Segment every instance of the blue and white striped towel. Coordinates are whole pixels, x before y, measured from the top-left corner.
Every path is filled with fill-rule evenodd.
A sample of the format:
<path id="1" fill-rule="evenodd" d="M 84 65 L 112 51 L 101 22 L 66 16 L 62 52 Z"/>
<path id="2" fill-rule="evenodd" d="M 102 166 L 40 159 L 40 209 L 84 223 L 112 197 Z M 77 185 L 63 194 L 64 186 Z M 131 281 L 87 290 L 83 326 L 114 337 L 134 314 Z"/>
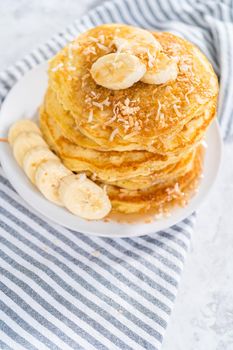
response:
<path id="1" fill-rule="evenodd" d="M 168 230 L 143 237 L 123 239 L 91 238 L 46 221 L 30 209 L 16 193 L 0 168 L 0 349 L 9 350 L 79 349 L 92 350 L 125 350 L 160 349 L 167 324 L 173 306 L 186 253 L 188 249 L 195 219 L 195 214 Z M 233 13 L 232 0 L 196 0 L 117 0 L 103 4 L 90 12 L 16 64 L 0 74 L 0 96 L 2 101 L 11 87 L 25 72 L 50 57 L 77 34 L 99 24 L 109 22 L 123 22 L 142 27 L 169 31 L 185 37 L 200 47 L 210 60 L 219 76 L 221 84 L 219 111 L 219 118 L 225 138 L 229 139 L 233 137 L 232 111 L 233 83 L 233 40 Z"/>

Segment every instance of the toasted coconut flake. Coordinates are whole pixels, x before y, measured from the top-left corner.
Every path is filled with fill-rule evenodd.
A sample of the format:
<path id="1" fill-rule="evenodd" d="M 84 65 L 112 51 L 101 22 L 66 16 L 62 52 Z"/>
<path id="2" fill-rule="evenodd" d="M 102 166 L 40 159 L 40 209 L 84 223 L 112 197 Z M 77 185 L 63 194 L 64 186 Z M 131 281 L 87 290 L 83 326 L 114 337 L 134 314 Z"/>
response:
<path id="1" fill-rule="evenodd" d="M 103 104 L 95 101 L 92 101 L 92 105 L 102 110 L 103 110 L 104 107 Z"/>
<path id="2" fill-rule="evenodd" d="M 196 99 L 196 101 L 200 104 L 204 104 L 208 102 L 208 99 L 207 98 L 203 98 L 199 95 L 195 95 Z"/>
<path id="3" fill-rule="evenodd" d="M 87 122 L 90 123 L 93 121 L 93 109 L 91 109 L 89 113 L 88 120 Z"/>
<path id="4" fill-rule="evenodd" d="M 116 115 L 114 115 L 111 119 L 104 123 L 104 125 L 107 125 L 105 126 L 109 125 L 116 120 Z"/>
<path id="5" fill-rule="evenodd" d="M 190 102 L 188 98 L 188 95 L 192 93 L 194 91 L 194 87 L 192 86 L 189 91 L 185 94 L 185 99 L 188 104 L 190 104 Z"/>
<path id="6" fill-rule="evenodd" d="M 92 125 L 90 127 L 91 129 L 95 129 L 99 127 L 101 125 L 97 124 Z"/>
<path id="7" fill-rule="evenodd" d="M 109 138 L 109 141 L 112 142 L 117 134 L 118 134 L 119 131 L 117 127 L 116 129 L 113 130 Z"/>
<path id="8" fill-rule="evenodd" d="M 182 72 L 188 72 L 190 70 L 190 66 L 186 64 L 181 64 L 179 67 Z"/>
<path id="9" fill-rule="evenodd" d="M 100 102 L 105 106 L 110 106 L 111 102 L 109 101 L 109 97 L 107 97 L 104 101 Z"/>
<path id="10" fill-rule="evenodd" d="M 63 67 L 65 65 L 63 63 L 59 63 L 57 66 L 52 68 L 51 71 L 54 72 L 55 72 Z"/>
<path id="11" fill-rule="evenodd" d="M 105 52 L 109 52 L 110 50 L 110 48 L 100 43 L 97 43 L 98 48 L 105 51 Z"/>
<path id="12" fill-rule="evenodd" d="M 173 104 L 173 108 L 175 112 L 178 117 L 182 117 L 182 115 L 179 110 L 180 107 L 175 104 Z"/>
<path id="13" fill-rule="evenodd" d="M 126 106 L 129 106 L 130 102 L 130 99 L 128 98 L 126 98 L 124 102 Z"/>
<path id="14" fill-rule="evenodd" d="M 92 105 L 97 107 L 98 108 L 102 110 L 104 109 L 104 106 L 109 106 L 111 104 L 109 100 L 109 97 L 106 98 L 106 99 L 101 102 L 93 101 L 92 100 Z"/>
<path id="15" fill-rule="evenodd" d="M 140 107 L 138 106 L 133 107 L 125 106 L 123 105 L 121 109 L 122 114 L 125 115 L 130 115 L 134 114 L 140 110 Z"/>
<path id="16" fill-rule="evenodd" d="M 157 113 L 155 119 L 157 120 L 161 119 L 159 118 L 160 116 L 160 114 L 162 106 L 160 100 L 156 101 L 158 102 L 158 108 Z"/>
<path id="17" fill-rule="evenodd" d="M 95 47 L 91 46 L 87 47 L 83 52 L 84 55 L 87 55 L 92 54 L 96 55 L 96 51 Z"/>
<path id="18" fill-rule="evenodd" d="M 159 122 L 159 123 L 161 126 L 162 127 L 166 127 L 167 125 L 167 123 L 165 121 L 165 117 L 164 113 L 160 113 Z"/>
<path id="19" fill-rule="evenodd" d="M 180 188 L 179 183 L 176 183 L 174 187 L 170 188 L 167 188 L 166 191 L 168 195 L 168 200 L 176 199 L 182 197 L 184 197 L 185 194 L 182 192 Z"/>
<path id="20" fill-rule="evenodd" d="M 172 89 L 172 87 L 168 85 L 168 86 L 165 87 L 165 93 L 171 93 Z"/>
<path id="21" fill-rule="evenodd" d="M 72 66 L 68 66 L 67 69 L 69 71 L 76 71 L 76 67 Z"/>
<path id="22" fill-rule="evenodd" d="M 79 43 L 75 42 L 76 43 L 70 43 L 70 46 L 72 50 L 76 50 L 80 47 Z"/>
<path id="23" fill-rule="evenodd" d="M 81 84 L 82 88 L 86 85 L 86 80 L 89 76 L 89 74 L 87 73 L 81 78 L 82 82 L 82 86 Z"/>
<path id="24" fill-rule="evenodd" d="M 90 36 L 88 37 L 89 41 L 97 43 L 99 41 L 98 38 L 97 38 Z"/>
<path id="25" fill-rule="evenodd" d="M 91 94 L 93 97 L 93 98 L 97 99 L 102 95 L 99 93 L 94 92 L 96 91 L 91 91 L 90 95 Z"/>
<path id="26" fill-rule="evenodd" d="M 131 138 L 137 135 L 138 135 L 138 131 L 135 131 L 131 133 L 126 135 L 125 137 L 124 135 L 124 140 L 130 139 Z"/>

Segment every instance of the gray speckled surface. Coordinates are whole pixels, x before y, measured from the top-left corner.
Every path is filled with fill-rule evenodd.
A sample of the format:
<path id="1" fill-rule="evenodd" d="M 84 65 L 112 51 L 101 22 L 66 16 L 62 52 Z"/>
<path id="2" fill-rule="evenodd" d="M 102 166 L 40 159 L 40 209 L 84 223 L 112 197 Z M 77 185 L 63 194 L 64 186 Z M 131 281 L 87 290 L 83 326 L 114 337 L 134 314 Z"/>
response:
<path id="1" fill-rule="evenodd" d="M 164 342 L 163 350 L 233 350 L 233 144 L 225 145 L 222 167 L 216 184 L 210 195 L 199 211 L 196 228 L 193 238 L 191 251 L 187 259 L 184 273 L 181 282 L 178 296 Z M 39 0 L 0 0 L 0 40 L 1 46 L 0 71 L 24 55 L 75 19 L 100 1 L 96 0 Z"/>

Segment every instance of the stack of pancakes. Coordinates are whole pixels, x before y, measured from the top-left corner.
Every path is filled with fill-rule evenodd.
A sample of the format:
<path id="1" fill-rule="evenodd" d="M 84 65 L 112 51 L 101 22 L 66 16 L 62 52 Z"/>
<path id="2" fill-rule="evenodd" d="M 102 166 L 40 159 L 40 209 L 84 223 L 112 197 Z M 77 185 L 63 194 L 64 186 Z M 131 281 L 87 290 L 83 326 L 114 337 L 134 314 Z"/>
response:
<path id="1" fill-rule="evenodd" d="M 84 172 L 94 181 L 106 189 L 112 204 L 112 211 L 126 214 L 151 212 L 156 213 L 165 213 L 176 204 L 184 206 L 197 187 L 201 172 L 203 153 L 201 142 L 210 123 L 215 116 L 218 91 L 218 81 L 211 65 L 206 58 L 195 46 L 183 39 L 172 34 L 163 32 L 153 32 L 154 36 L 160 43 L 164 52 L 178 64 L 178 75 L 176 80 L 158 85 L 139 82 L 124 90 L 111 90 L 96 84 L 90 73 L 91 66 L 99 57 L 117 51 L 113 41 L 117 34 L 123 36 L 128 27 L 124 25 L 104 25 L 92 29 L 81 35 L 63 49 L 49 62 L 49 83 L 43 104 L 40 110 L 40 122 L 42 133 L 50 146 L 68 168 L 77 173 Z"/>

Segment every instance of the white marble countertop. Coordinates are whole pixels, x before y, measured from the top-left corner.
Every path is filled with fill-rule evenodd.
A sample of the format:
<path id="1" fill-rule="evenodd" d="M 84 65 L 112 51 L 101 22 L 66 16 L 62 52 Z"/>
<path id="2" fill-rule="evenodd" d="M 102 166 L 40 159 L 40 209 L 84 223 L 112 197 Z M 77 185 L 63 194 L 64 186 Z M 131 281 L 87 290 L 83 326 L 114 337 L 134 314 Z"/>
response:
<path id="1" fill-rule="evenodd" d="M 233 144 L 225 145 L 222 167 L 216 184 L 209 197 L 199 210 L 196 229 L 193 237 L 191 251 L 188 256 L 173 314 L 164 341 L 163 350 L 233 350 L 233 209 Z M 0 41 L 1 45 L 0 70 L 5 68 L 27 53 L 55 33 L 100 1 L 96 0 L 80 0 L 76 1 L 70 0 L 13 0 L 9 1 L 4 0 L 0 2 Z"/>

